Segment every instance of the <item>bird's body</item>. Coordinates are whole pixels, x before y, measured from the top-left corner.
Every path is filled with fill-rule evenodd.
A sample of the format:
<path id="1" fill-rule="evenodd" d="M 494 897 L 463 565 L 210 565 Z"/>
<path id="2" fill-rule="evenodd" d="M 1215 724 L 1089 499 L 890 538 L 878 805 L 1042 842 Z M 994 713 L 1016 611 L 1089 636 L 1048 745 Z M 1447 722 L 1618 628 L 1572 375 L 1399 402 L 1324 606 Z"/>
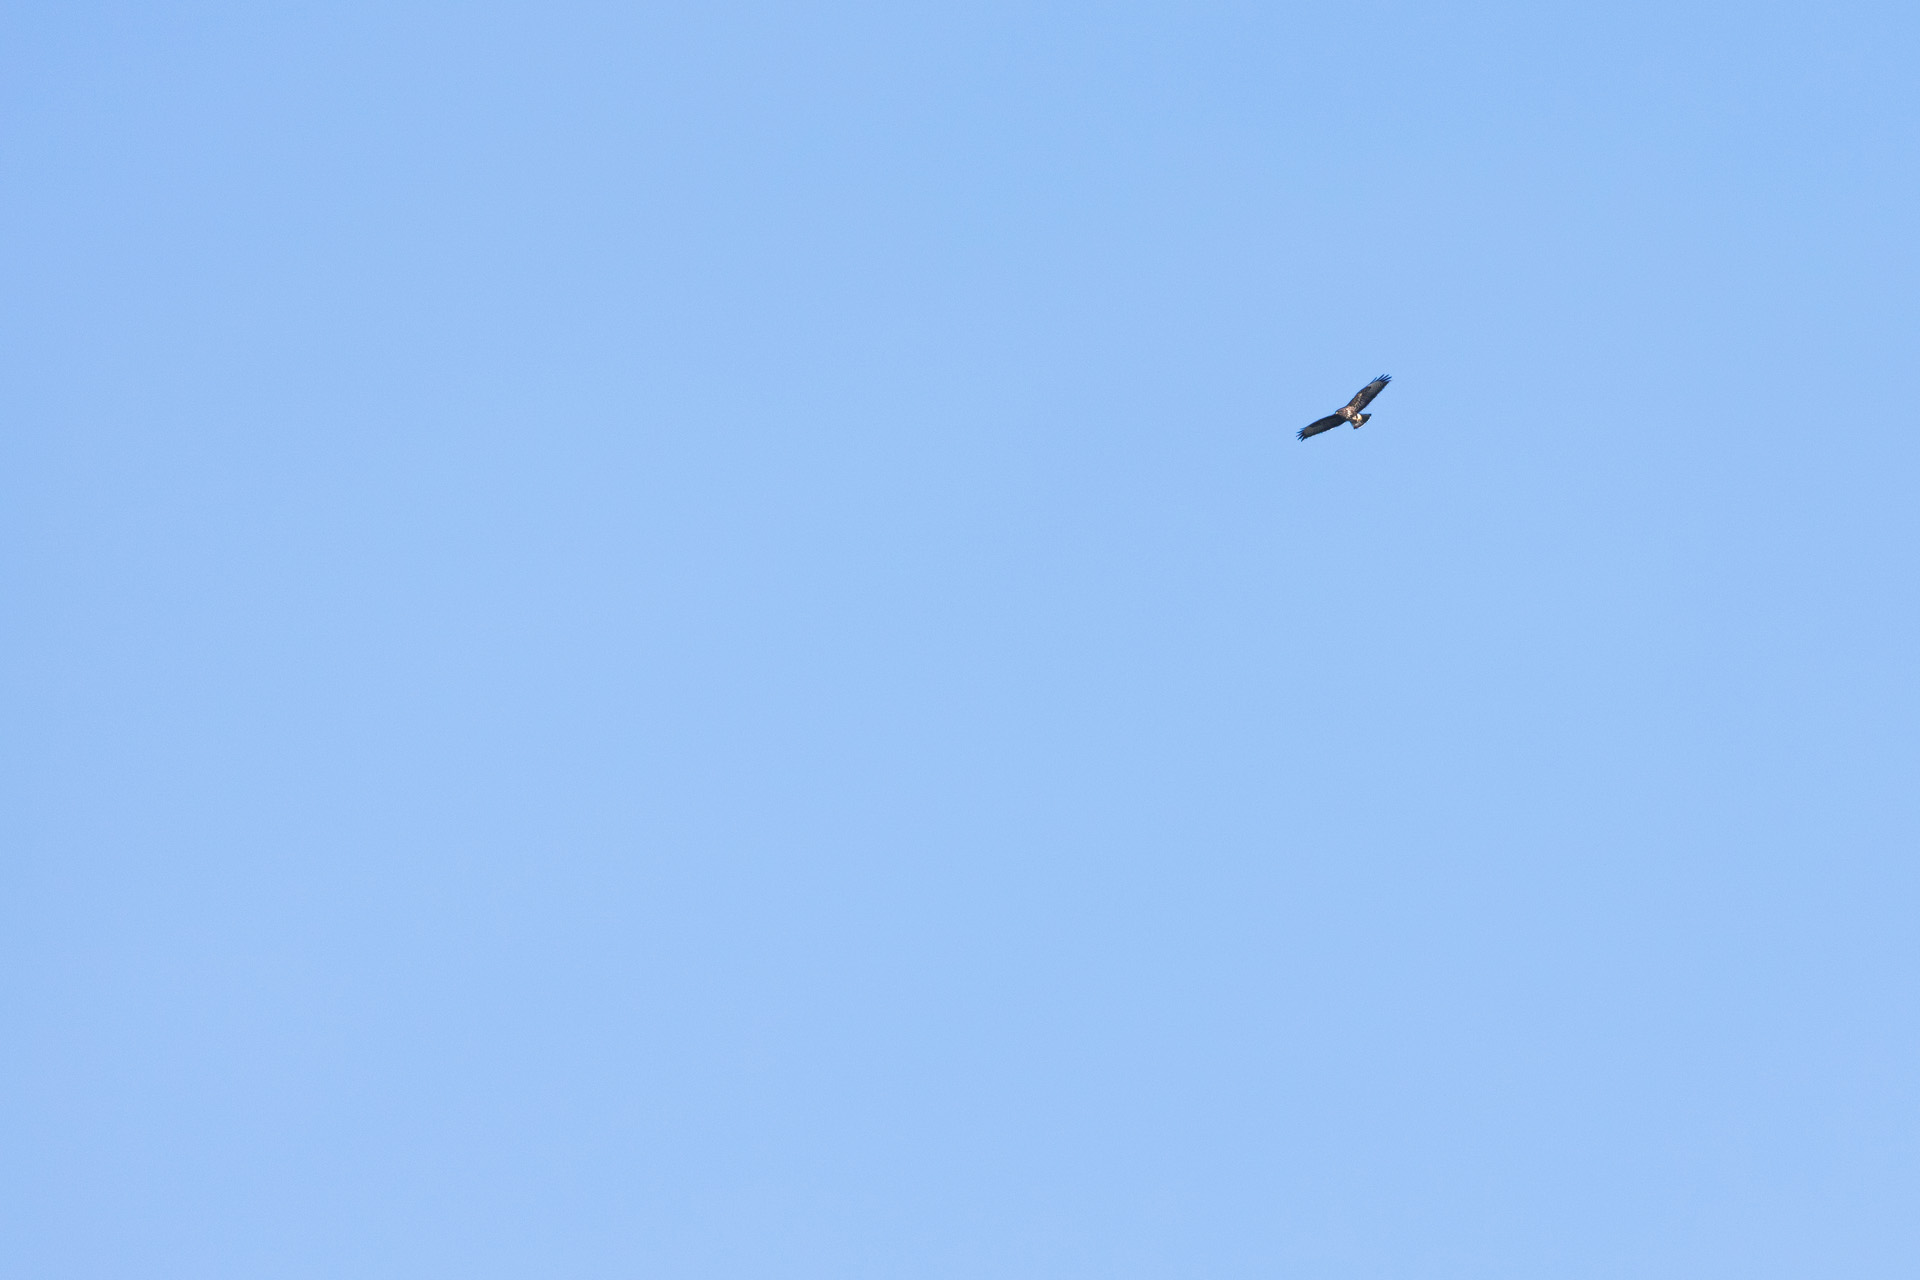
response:
<path id="1" fill-rule="evenodd" d="M 1303 440 L 1347 422 L 1356 429 L 1369 420 L 1372 415 L 1362 411 L 1391 380 L 1391 375 L 1381 375 L 1362 388 L 1349 403 L 1333 413 L 1308 425 L 1299 432 L 1297 438 Z"/>

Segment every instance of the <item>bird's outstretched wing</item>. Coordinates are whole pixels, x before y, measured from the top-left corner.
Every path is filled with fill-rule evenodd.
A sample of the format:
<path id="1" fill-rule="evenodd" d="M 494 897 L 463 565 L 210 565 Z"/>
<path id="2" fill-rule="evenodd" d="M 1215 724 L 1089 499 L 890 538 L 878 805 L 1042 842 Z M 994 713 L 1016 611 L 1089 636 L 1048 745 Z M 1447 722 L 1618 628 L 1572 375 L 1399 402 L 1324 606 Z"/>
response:
<path id="1" fill-rule="evenodd" d="M 1391 380 L 1391 375 L 1381 375 L 1362 388 L 1349 403 L 1348 407 L 1356 411 L 1363 409 L 1380 393 Z"/>
<path id="2" fill-rule="evenodd" d="M 1310 424 L 1298 432 L 1297 438 L 1302 440 L 1331 429 L 1342 424 L 1346 420 L 1338 414 L 1333 414 L 1316 421 Z"/>

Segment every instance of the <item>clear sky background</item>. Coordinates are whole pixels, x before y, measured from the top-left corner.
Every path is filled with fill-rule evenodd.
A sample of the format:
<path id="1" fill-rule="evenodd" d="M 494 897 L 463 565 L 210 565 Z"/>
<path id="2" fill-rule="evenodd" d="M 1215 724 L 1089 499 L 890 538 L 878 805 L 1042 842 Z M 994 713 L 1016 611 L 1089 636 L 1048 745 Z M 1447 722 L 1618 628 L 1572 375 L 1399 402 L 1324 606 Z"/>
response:
<path id="1" fill-rule="evenodd" d="M 44 1278 L 947 1277 L 1895 1278 L 1920 1273 L 1920 506 L 1919 16 L 1902 3 L 725 5 L 383 3 L 9 4 L 0 15 L 0 543 L 4 548 L 4 1270 Z M 1396 375 L 1366 430 L 1292 439 L 1379 372 Z"/>

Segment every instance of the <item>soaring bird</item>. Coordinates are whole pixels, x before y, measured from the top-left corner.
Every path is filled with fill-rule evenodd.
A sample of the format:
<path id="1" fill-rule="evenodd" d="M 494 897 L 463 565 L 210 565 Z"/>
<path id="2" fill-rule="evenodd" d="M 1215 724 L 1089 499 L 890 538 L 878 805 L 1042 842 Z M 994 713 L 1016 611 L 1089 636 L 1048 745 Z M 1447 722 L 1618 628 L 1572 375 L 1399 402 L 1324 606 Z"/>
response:
<path id="1" fill-rule="evenodd" d="M 1313 422 L 1298 432 L 1298 438 L 1302 440 L 1331 429 L 1348 421 L 1356 430 L 1373 415 L 1361 411 L 1370 403 L 1391 380 L 1391 375 L 1381 375 L 1361 388 L 1347 405 L 1328 416 Z"/>

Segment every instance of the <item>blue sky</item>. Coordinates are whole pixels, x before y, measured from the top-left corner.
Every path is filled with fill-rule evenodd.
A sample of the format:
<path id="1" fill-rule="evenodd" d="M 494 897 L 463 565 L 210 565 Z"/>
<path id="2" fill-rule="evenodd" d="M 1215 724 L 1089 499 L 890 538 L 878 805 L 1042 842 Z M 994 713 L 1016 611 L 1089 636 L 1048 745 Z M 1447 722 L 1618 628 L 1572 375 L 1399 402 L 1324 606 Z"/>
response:
<path id="1" fill-rule="evenodd" d="M 0 16 L 3 570 L 7 1271 L 59 1277 L 1909 1277 L 1920 1264 L 1920 1062 L 1915 417 L 1918 19 L 1895 4 L 1542 5 L 11 5 Z M 1292 439 L 1378 372 L 1395 374 L 1366 430 Z"/>

